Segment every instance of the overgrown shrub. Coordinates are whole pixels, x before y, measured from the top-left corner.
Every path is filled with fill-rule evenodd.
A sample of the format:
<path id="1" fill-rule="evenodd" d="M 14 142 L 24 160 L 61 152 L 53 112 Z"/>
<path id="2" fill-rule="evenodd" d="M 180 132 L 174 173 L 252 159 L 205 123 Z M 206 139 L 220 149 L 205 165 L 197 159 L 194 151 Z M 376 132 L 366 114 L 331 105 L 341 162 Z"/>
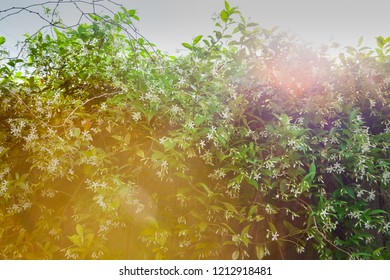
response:
<path id="1" fill-rule="evenodd" d="M 22 59 L 12 59 L 2 50 L 0 90 L 0 256 L 4 259 L 279 259 L 287 258 L 389 259 L 389 152 L 390 134 L 389 107 L 390 71 L 389 67 L 390 38 L 378 37 L 378 49 L 348 47 L 346 53 L 333 58 L 328 52 L 308 46 L 286 33 L 265 29 L 246 21 L 239 11 L 227 3 L 216 22 L 216 31 L 210 36 L 197 36 L 193 42 L 183 44 L 189 52 L 181 56 L 168 55 L 154 49 L 143 40 L 129 37 L 122 27 L 138 19 L 134 11 L 124 9 L 112 18 L 93 15 L 90 24 L 81 24 L 75 29 L 54 29 L 54 36 L 38 34 L 26 39 L 26 52 Z"/>

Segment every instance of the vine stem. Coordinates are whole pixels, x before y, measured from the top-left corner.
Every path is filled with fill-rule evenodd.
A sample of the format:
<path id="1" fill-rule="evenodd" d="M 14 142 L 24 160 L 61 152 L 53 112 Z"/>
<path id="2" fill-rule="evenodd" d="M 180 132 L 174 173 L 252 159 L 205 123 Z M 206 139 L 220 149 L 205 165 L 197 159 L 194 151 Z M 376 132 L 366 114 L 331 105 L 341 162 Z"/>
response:
<path id="1" fill-rule="evenodd" d="M 317 223 L 316 219 L 317 218 L 313 216 L 313 220 L 315 229 L 321 236 L 323 239 L 324 240 L 333 247 L 342 252 L 346 254 L 351 258 L 352 258 L 352 255 L 349 253 L 351 252 L 346 251 L 335 244 L 326 238 L 326 235 L 322 232 L 320 230 Z M 306 205 L 312 213 L 314 212 L 310 205 L 308 204 L 304 201 L 300 199 L 298 200 L 302 201 L 300 202 Z"/>

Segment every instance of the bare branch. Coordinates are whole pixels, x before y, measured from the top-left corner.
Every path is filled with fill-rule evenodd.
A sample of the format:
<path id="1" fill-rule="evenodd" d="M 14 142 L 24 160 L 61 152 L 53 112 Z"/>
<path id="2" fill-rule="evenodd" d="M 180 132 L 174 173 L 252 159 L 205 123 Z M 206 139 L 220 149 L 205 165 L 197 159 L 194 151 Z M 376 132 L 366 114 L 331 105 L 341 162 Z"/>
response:
<path id="1" fill-rule="evenodd" d="M 38 17 L 44 23 L 42 27 L 29 38 L 33 38 L 35 36 L 41 31 L 48 28 L 56 28 L 64 30 L 68 29 L 72 29 L 80 25 L 85 20 L 90 22 L 94 22 L 92 17 L 95 16 L 99 17 L 104 23 L 120 28 L 128 38 L 134 40 L 149 56 L 154 62 L 154 60 L 147 47 L 148 46 L 154 53 L 158 54 L 154 48 L 152 43 L 139 33 L 137 28 L 136 28 L 129 17 L 129 22 L 121 23 L 116 21 L 105 16 L 108 15 L 112 18 L 117 14 L 116 10 L 123 11 L 127 10 L 123 5 L 111 0 L 93 0 L 89 1 L 81 0 L 59 0 L 55 1 L 46 1 L 29 5 L 22 7 L 11 7 L 4 10 L 0 10 L 0 22 L 10 17 L 24 13 L 28 13 Z M 64 5 L 72 5 L 79 14 L 76 24 L 66 24 L 60 20 L 60 7 Z M 42 9 L 42 7 L 50 7 L 52 6 L 50 15 L 45 15 L 45 11 L 37 11 L 37 8 Z M 20 57 L 29 40 L 27 39 L 23 44 L 16 58 Z M 139 43 L 138 38 L 142 38 L 146 43 L 146 45 Z M 82 5 L 91 7 L 91 12 L 87 11 Z M 109 5 L 113 5 L 115 9 L 110 8 Z M 138 49 L 134 49 L 135 53 Z"/>

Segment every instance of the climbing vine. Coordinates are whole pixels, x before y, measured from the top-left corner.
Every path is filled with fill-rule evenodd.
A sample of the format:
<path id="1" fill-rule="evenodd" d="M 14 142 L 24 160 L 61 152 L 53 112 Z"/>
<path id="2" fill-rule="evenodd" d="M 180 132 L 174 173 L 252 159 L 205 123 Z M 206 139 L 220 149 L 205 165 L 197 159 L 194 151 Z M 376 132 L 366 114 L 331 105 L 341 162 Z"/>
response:
<path id="1" fill-rule="evenodd" d="M 57 1 L 55 9 L 46 8 L 46 25 L 53 33 L 40 31 L 26 38 L 22 52 L 13 59 L 4 48 L 0 52 L 0 259 L 305 259 L 389 259 L 390 107 L 389 95 L 390 83 L 389 68 L 390 38 L 377 37 L 377 49 L 362 47 L 360 42 L 334 58 L 325 50 L 318 50 L 277 29 L 268 30 L 246 20 L 239 10 L 226 3 L 215 22 L 215 31 L 209 36 L 196 36 L 192 42 L 182 43 L 188 53 L 179 56 L 164 54 L 139 34 L 132 24 L 139 19 L 135 11 L 119 7 L 119 11 L 103 16 L 96 12 L 82 14 L 89 22 L 65 27 L 56 11 L 58 6 L 66 3 L 81 4 L 75 1 Z M 2 11 L 16 13 L 34 8 L 30 6 L 20 10 Z M 7 40 L 1 36 L 0 45 Z"/>

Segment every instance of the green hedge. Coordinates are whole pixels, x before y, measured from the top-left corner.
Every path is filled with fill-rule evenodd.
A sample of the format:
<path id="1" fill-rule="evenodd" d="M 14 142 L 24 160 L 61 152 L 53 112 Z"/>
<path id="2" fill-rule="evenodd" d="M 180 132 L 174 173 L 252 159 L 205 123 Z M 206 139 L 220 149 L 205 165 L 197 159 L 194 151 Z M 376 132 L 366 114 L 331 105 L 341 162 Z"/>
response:
<path id="1" fill-rule="evenodd" d="M 328 50 L 313 48 L 285 33 L 266 29 L 245 21 L 239 11 L 227 4 L 216 21 L 216 30 L 211 36 L 196 36 L 193 42 L 182 44 L 188 51 L 185 55 L 175 56 L 164 54 L 142 39 L 132 38 L 123 26 L 138 19 L 134 11 L 123 10 L 113 18 L 92 16 L 90 24 L 81 24 L 75 29 L 53 29 L 53 36 L 39 34 L 26 39 L 25 57 L 11 60 L 6 51 L 2 50 L 0 91 L 0 259 L 339 259 L 389 259 L 390 105 L 390 38 L 378 37 L 378 48 L 349 47 L 337 57 L 330 56 Z"/>

